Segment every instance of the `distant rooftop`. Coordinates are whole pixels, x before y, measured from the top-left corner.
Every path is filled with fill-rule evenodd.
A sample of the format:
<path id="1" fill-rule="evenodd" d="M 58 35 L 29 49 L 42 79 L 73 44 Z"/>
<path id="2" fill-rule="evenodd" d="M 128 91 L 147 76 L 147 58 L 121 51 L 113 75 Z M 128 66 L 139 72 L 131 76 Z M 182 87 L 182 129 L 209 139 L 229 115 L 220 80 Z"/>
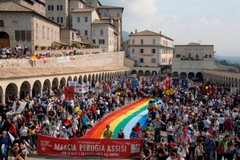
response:
<path id="1" fill-rule="evenodd" d="M 73 12 L 92 12 L 96 9 L 90 8 L 79 8 L 77 9 L 71 11 Z"/>
<path id="2" fill-rule="evenodd" d="M 0 11 L 11 12 L 32 12 L 34 11 L 23 6 L 13 2 L 9 2 L 3 1 L 4 2 L 0 2 Z"/>
<path id="3" fill-rule="evenodd" d="M 116 9 L 125 9 L 123 7 L 115 6 L 105 5 L 101 5 L 103 6 L 99 6 L 98 8 L 103 9 L 109 9 L 107 8 Z"/>
<path id="4" fill-rule="evenodd" d="M 144 31 L 138 32 L 135 31 L 135 33 L 128 35 L 131 36 L 162 36 L 168 39 L 172 40 L 174 40 L 170 38 L 161 34 L 161 31 L 160 33 L 152 32 L 154 31 L 145 30 Z"/>

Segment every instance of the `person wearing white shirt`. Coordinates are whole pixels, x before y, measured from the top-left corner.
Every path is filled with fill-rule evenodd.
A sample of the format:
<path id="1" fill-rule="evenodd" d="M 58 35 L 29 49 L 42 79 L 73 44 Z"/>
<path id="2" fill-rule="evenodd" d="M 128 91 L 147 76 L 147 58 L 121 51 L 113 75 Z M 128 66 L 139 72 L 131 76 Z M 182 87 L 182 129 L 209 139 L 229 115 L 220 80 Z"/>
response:
<path id="1" fill-rule="evenodd" d="M 177 153 L 181 155 L 181 157 L 185 159 L 189 153 L 188 146 L 188 145 L 184 140 L 181 145 L 179 147 L 177 151 Z"/>
<path id="2" fill-rule="evenodd" d="M 218 117 L 219 125 L 219 133 L 224 133 L 224 127 L 225 119 L 223 115 L 220 115 L 219 119 Z"/>
<path id="3" fill-rule="evenodd" d="M 204 121 L 204 128 L 210 129 L 209 128 L 210 123 L 211 124 L 210 120 L 206 117 Z"/>
<path id="4" fill-rule="evenodd" d="M 181 154 L 176 154 L 175 152 L 171 152 L 170 155 L 166 160 L 183 160 L 185 159 L 181 157 Z"/>
<path id="5" fill-rule="evenodd" d="M 214 129 L 217 131 L 219 131 L 219 123 L 218 119 L 215 119 L 214 124 Z"/>

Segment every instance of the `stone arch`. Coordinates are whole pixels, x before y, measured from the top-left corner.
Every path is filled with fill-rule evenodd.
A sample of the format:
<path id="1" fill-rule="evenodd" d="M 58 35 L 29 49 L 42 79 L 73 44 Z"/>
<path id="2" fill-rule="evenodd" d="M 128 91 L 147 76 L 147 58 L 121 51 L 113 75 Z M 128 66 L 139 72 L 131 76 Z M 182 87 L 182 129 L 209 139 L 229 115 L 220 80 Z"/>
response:
<path id="1" fill-rule="evenodd" d="M 193 79 L 195 76 L 196 75 L 192 72 L 189 72 L 188 75 L 188 79 Z"/>
<path id="2" fill-rule="evenodd" d="M 3 98 L 2 100 L 3 96 L 3 90 L 1 86 L 0 87 L 0 103 L 3 102 Z M 5 103 L 5 102 L 4 101 L 4 103 Z"/>
<path id="3" fill-rule="evenodd" d="M 233 87 L 238 87 L 238 81 L 236 77 L 235 82 L 235 86 Z"/>
<path id="4" fill-rule="evenodd" d="M 107 73 L 103 74 L 105 75 L 104 80 L 105 83 L 107 78 Z"/>
<path id="5" fill-rule="evenodd" d="M 98 73 L 97 75 L 96 73 L 95 81 L 98 81 L 99 79 Z"/>
<path id="6" fill-rule="evenodd" d="M 105 80 L 110 80 L 110 73 L 107 73 L 107 79 Z"/>
<path id="7" fill-rule="evenodd" d="M 96 78 L 95 79 L 95 74 L 92 74 L 92 78 L 91 76 L 92 83 L 94 83 Z"/>
<path id="8" fill-rule="evenodd" d="M 78 82 L 78 80 L 77 76 L 74 76 L 74 77 L 73 81 Z"/>
<path id="9" fill-rule="evenodd" d="M 161 68 L 161 73 L 171 73 L 171 67 L 167 66 L 165 66 Z"/>
<path id="10" fill-rule="evenodd" d="M 16 84 L 12 83 L 11 83 L 7 85 L 5 93 L 5 98 L 12 97 L 12 99 L 15 95 L 17 97 L 18 92 L 18 88 Z"/>
<path id="11" fill-rule="evenodd" d="M 84 75 L 83 82 L 86 83 L 87 83 L 87 75 Z"/>
<path id="12" fill-rule="evenodd" d="M 179 77 L 179 76 L 178 72 L 173 72 L 173 76 L 175 77 Z"/>
<path id="13" fill-rule="evenodd" d="M 157 71 L 152 71 L 152 76 L 157 76 Z"/>
<path id="14" fill-rule="evenodd" d="M 104 81 L 105 75 L 106 74 L 102 73 L 102 81 Z"/>
<path id="15" fill-rule="evenodd" d="M 21 85 L 19 95 L 20 93 L 20 99 L 22 99 L 26 97 L 26 96 L 30 96 L 31 86 L 29 82 L 28 81 L 24 81 Z"/>
<path id="16" fill-rule="evenodd" d="M 137 74 L 137 71 L 136 70 L 132 70 L 131 74 Z"/>
<path id="17" fill-rule="evenodd" d="M 80 74 L 79 78 L 79 82 L 78 80 L 79 84 L 82 84 L 82 76 Z"/>
<path id="18" fill-rule="evenodd" d="M 45 94 L 49 94 L 50 88 L 51 88 L 51 84 L 49 79 L 46 79 L 43 84 L 43 92 L 45 92 Z"/>
<path id="19" fill-rule="evenodd" d="M 143 70 L 139 70 L 138 72 L 139 76 L 144 76 L 144 74 Z"/>
<path id="20" fill-rule="evenodd" d="M 231 87 L 234 87 L 234 78 L 232 77 L 231 83 L 232 81 Z"/>
<path id="21" fill-rule="evenodd" d="M 67 83 L 69 81 L 72 81 L 72 77 L 70 75 L 67 79 Z"/>
<path id="22" fill-rule="evenodd" d="M 91 74 L 89 74 L 88 77 L 87 81 L 88 81 L 89 84 L 91 81 Z"/>
<path id="23" fill-rule="evenodd" d="M 196 74 L 196 78 L 200 81 L 204 80 L 203 79 L 203 74 L 201 72 L 197 72 Z"/>
<path id="24" fill-rule="evenodd" d="M 90 83 L 91 87 L 95 87 L 95 75 L 93 74 L 91 78 L 91 82 Z"/>
<path id="25" fill-rule="evenodd" d="M 62 77 L 60 81 L 60 87 L 59 85 L 60 89 L 63 89 L 66 85 L 66 81 L 65 77 Z"/>
<path id="26" fill-rule="evenodd" d="M 145 71 L 145 76 L 150 76 L 151 74 L 152 73 L 148 70 Z"/>
<path id="27" fill-rule="evenodd" d="M 33 83 L 32 92 L 32 97 L 36 97 L 38 94 L 41 95 L 42 84 L 41 83 L 39 80 L 37 80 Z"/>
<path id="28" fill-rule="evenodd" d="M 54 78 L 52 82 L 52 90 L 58 89 L 59 83 L 57 78 Z"/>
<path id="29" fill-rule="evenodd" d="M 101 81 L 102 81 L 101 73 L 99 73 L 99 77 L 98 80 Z"/>
<path id="30" fill-rule="evenodd" d="M 180 74 L 180 78 L 183 79 L 187 78 L 187 73 L 185 72 L 181 72 Z"/>
<path id="31" fill-rule="evenodd" d="M 0 31 L 0 47 L 10 47 L 10 37 L 8 33 L 6 32 L 4 32 Z"/>
<path id="32" fill-rule="evenodd" d="M 125 70 L 124 76 L 127 77 L 128 76 L 128 72 L 126 71 Z"/>

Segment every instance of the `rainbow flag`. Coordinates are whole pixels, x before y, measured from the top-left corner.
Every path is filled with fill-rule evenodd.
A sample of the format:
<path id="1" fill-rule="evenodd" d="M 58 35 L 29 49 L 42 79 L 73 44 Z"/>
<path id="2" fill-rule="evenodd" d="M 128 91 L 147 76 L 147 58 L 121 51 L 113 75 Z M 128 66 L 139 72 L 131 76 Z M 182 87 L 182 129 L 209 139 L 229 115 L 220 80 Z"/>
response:
<path id="1" fill-rule="evenodd" d="M 141 99 L 114 112 L 108 115 L 94 126 L 94 128 L 90 129 L 85 136 L 87 138 L 103 138 L 103 133 L 106 129 L 106 125 L 110 125 L 110 130 L 113 131 L 113 135 L 114 134 L 112 138 L 117 138 L 119 132 L 122 127 L 125 134 L 125 138 L 128 139 L 131 131 L 132 129 L 136 124 L 139 121 L 142 126 L 146 125 L 148 110 L 147 111 L 149 99 L 147 98 L 143 98 Z"/>

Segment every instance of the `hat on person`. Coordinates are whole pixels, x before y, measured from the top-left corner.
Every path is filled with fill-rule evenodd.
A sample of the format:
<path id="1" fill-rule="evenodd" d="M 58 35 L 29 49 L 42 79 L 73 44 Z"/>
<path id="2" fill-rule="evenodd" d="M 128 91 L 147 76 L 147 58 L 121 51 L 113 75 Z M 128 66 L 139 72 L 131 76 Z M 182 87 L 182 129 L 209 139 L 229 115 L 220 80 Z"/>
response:
<path id="1" fill-rule="evenodd" d="M 188 130 L 188 126 L 185 126 L 183 130 L 185 132 L 189 131 Z"/>
<path id="2" fill-rule="evenodd" d="M 65 125 L 64 127 L 63 125 L 62 129 L 66 129 Z"/>
<path id="3" fill-rule="evenodd" d="M 123 131 L 123 128 L 121 128 L 120 131 Z"/>

